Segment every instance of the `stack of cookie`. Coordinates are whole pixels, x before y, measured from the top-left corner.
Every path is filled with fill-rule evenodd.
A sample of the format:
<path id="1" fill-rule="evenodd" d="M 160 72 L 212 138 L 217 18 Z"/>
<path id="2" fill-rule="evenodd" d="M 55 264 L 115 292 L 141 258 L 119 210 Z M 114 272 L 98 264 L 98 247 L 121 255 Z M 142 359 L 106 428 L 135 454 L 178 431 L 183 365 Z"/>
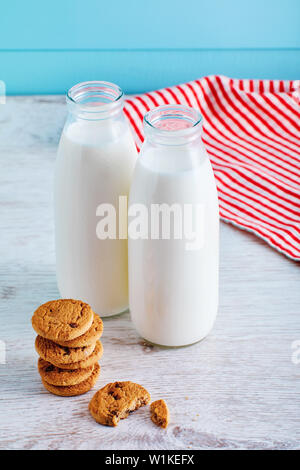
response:
<path id="1" fill-rule="evenodd" d="M 45 303 L 36 310 L 32 318 L 32 326 L 38 334 L 35 343 L 35 347 L 40 357 L 38 361 L 38 368 L 44 387 L 52 393 L 61 396 L 71 396 L 80 395 L 90 390 L 95 384 L 100 372 L 99 360 L 103 352 L 102 344 L 99 340 L 103 331 L 103 324 L 101 318 L 95 314 L 89 305 L 79 300 L 65 299 L 60 299 Z"/>

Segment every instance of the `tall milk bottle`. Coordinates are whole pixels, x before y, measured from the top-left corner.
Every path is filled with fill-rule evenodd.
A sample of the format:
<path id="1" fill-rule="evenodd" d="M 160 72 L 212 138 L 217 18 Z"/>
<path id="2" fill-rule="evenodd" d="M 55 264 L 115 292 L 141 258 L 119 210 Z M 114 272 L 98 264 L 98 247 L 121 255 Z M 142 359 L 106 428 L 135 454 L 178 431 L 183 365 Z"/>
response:
<path id="1" fill-rule="evenodd" d="M 61 136 L 56 164 L 55 187 L 55 227 L 57 278 L 58 286 L 62 297 L 80 299 L 90 304 L 94 311 L 102 316 L 108 316 L 124 312 L 128 307 L 128 250 L 127 239 L 118 239 L 118 225 L 114 228 L 114 224 L 118 217 L 119 196 L 128 196 L 132 176 L 137 157 L 136 147 L 123 113 L 123 94 L 119 86 L 106 82 L 84 82 L 70 89 L 67 95 L 68 117 Z M 97 228 L 101 218 L 112 216 L 115 210 L 116 218 L 110 221 L 111 225 L 106 234 L 99 235 Z"/>
<path id="2" fill-rule="evenodd" d="M 145 141 L 136 165 L 130 192 L 128 228 L 129 241 L 129 302 L 132 320 L 139 334 L 152 343 L 172 347 L 188 345 L 198 341 L 205 337 L 213 327 L 218 307 L 218 282 L 219 216 L 217 192 L 211 164 L 201 139 L 202 117 L 196 110 L 178 105 L 158 107 L 148 113 L 144 119 Z"/>

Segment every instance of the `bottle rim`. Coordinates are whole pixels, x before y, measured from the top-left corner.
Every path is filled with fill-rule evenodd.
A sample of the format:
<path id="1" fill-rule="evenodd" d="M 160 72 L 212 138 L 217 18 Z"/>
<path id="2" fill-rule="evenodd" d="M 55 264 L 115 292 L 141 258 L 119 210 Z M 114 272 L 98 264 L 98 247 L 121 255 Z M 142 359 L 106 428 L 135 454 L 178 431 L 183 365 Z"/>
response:
<path id="1" fill-rule="evenodd" d="M 68 107 L 71 112 L 84 119 L 105 119 L 119 113 L 123 107 L 124 94 L 121 88 L 117 85 L 113 83 L 104 81 L 87 81 L 76 84 L 68 90 L 66 97 Z"/>
<path id="2" fill-rule="evenodd" d="M 173 145 L 186 143 L 199 137 L 199 134 L 202 129 L 203 118 L 199 111 L 194 108 L 181 105 L 163 105 L 150 110 L 144 117 L 144 128 L 146 136 L 158 142 L 173 144 Z"/>

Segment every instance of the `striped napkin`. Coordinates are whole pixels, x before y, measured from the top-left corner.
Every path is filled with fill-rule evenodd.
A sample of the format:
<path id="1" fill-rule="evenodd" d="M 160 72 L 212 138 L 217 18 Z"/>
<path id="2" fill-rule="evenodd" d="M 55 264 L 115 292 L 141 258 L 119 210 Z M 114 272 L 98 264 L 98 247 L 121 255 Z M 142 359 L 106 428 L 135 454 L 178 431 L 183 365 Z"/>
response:
<path id="1" fill-rule="evenodd" d="M 300 81 L 295 81 L 231 79 L 223 76 L 208 76 L 187 83 L 139 95 L 126 99 L 124 111 L 132 128 L 138 151 L 143 143 L 143 117 L 146 112 L 157 106 L 167 104 L 182 104 L 199 109 L 204 119 L 203 130 L 203 140 L 212 164 L 217 185 L 221 219 L 254 233 L 283 254 L 295 260 L 300 260 Z"/>

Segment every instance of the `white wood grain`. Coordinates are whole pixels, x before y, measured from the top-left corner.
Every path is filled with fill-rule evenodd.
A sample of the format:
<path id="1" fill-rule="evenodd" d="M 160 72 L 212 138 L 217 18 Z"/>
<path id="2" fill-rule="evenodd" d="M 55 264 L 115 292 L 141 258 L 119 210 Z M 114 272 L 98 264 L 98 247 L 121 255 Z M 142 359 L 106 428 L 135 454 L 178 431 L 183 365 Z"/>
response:
<path id="1" fill-rule="evenodd" d="M 36 368 L 37 356 L 33 348 L 34 336 L 30 322 L 33 310 L 41 303 L 59 296 L 56 285 L 53 234 L 52 191 L 53 169 L 57 144 L 66 113 L 63 97 L 10 97 L 6 106 L 0 106 L 0 151 L 1 167 L 0 204 L 1 216 L 0 273 L 1 303 L 0 340 L 5 341 L 7 349 L 7 363 L 0 365 L 0 449 L 205 449 L 209 448 L 242 449 L 300 449 L 300 365 L 291 363 L 292 341 L 300 339 L 300 289 L 299 265 L 287 259 L 253 236 L 225 224 L 221 228 L 220 306 L 215 328 L 208 338 L 194 346 L 178 349 L 164 349 L 148 345 L 135 333 L 128 314 L 106 320 L 103 338 L 104 350 L 101 375 L 96 389 L 111 381 L 127 379 L 139 382 L 149 390 L 153 399 L 165 398 L 171 410 L 171 423 L 166 431 L 158 429 L 149 419 L 149 410 L 144 408 L 122 421 L 117 428 L 106 428 L 95 423 L 88 413 L 88 403 L 94 391 L 78 398 L 61 398 L 51 395 L 43 389 Z"/>

